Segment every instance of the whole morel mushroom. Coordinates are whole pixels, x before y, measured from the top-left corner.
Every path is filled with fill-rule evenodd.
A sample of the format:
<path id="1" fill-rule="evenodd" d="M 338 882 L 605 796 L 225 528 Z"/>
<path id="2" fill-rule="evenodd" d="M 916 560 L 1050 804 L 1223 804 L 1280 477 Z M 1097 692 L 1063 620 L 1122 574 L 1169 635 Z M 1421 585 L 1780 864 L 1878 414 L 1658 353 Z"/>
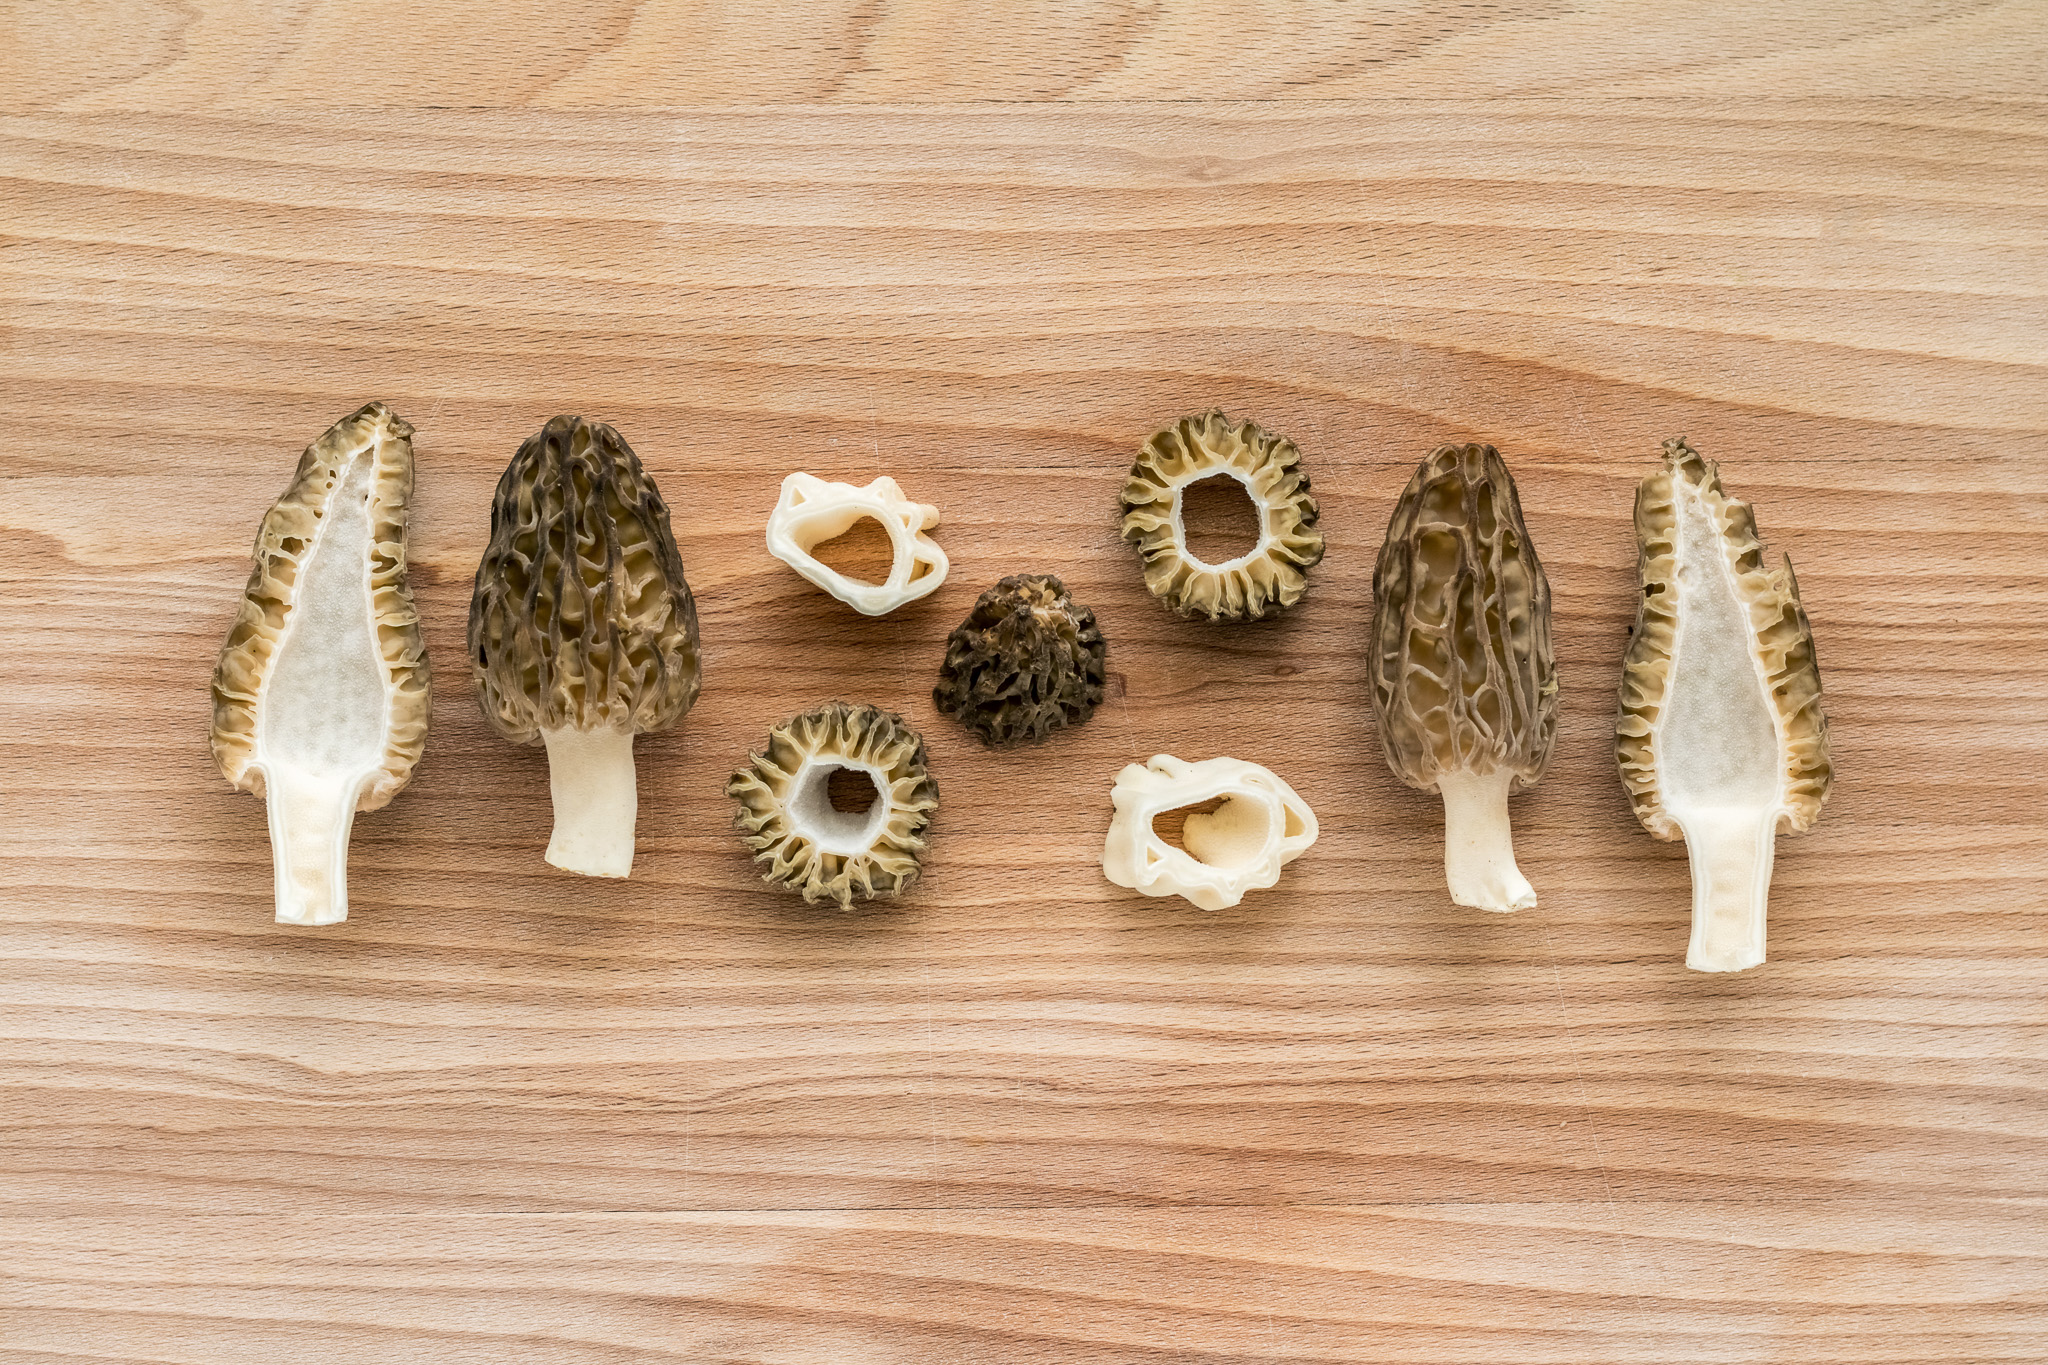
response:
<path id="1" fill-rule="evenodd" d="M 506 739 L 547 747 L 555 824 L 545 859 L 554 866 L 591 876 L 626 877 L 633 861 L 637 803 L 632 737 L 669 728 L 687 713 L 700 691 L 697 617 L 665 503 L 634 453 L 614 428 L 577 417 L 557 416 L 520 447 L 499 481 L 493 503 L 491 537 L 477 572 L 467 635 L 483 715 Z"/>
<path id="2" fill-rule="evenodd" d="M 266 797 L 273 854 L 277 922 L 317 926 L 347 919 L 346 858 L 354 814 L 386 805 L 407 783 L 423 748 L 429 715 L 429 671 L 406 574 L 406 531 L 413 478 L 412 427 L 376 401 L 337 423 L 304 451 L 290 487 L 263 519 L 255 540 L 253 572 L 214 673 L 211 747 L 222 773 L 237 787 Z"/>
<path id="3" fill-rule="evenodd" d="M 1534 787 L 1548 765 L 1555 733 L 1557 690 L 1550 635 L 1550 596 L 1547 580 L 1526 530 L 1513 481 L 1494 446 L 1443 445 L 1423 461 L 1396 506 L 1376 568 L 1373 685 L 1382 751 L 1395 774 L 1412 787 L 1440 794 L 1445 807 L 1445 874 L 1455 903 L 1499 912 L 1533 907 L 1536 895 L 1515 864 L 1507 805 L 1509 791 Z"/>
<path id="4" fill-rule="evenodd" d="M 1106 646 L 1093 611 L 1074 602 L 1059 578 L 1049 575 L 1017 575 L 1006 577 L 981 595 L 966 620 L 951 633 L 933 697 L 938 711 L 956 718 L 989 748 L 1042 740 L 1055 730 L 1084 723 L 1105 697 Z"/>
<path id="5" fill-rule="evenodd" d="M 1641 589 L 1637 618 L 1622 677 L 1616 735 L 1618 768 L 1639 820 L 1653 836 L 1686 841 L 1694 892 L 1687 966 L 1700 971 L 1740 971 L 1764 962 L 1767 899 L 1778 829 L 1803 832 L 1816 820 L 1828 795 L 1832 773 L 1819 674 L 1809 625 L 1789 558 L 1777 569 L 1766 566 L 1750 506 L 1725 496 L 1715 467 L 1679 438 L 1664 445 L 1665 467 L 1639 484 L 1635 510 Z"/>

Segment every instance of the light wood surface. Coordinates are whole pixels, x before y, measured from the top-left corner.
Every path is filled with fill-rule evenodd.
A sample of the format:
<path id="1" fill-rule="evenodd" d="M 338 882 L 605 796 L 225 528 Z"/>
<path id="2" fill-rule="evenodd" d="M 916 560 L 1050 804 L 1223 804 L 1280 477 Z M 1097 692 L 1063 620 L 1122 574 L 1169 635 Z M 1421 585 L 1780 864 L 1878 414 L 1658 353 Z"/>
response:
<path id="1" fill-rule="evenodd" d="M 1357 23 L 1449 23 L 1450 8 L 1305 7 L 1271 26 L 1182 3 L 1133 11 L 1124 55 L 1086 77 L 1031 64 L 1083 7 L 1032 10 L 1022 49 L 957 6 L 865 6 L 860 53 L 829 54 L 839 8 L 560 4 L 512 9 L 490 42 L 396 41 L 392 5 L 261 7 L 81 5 L 14 13 L 15 112 L 0 128 L 0 1362 L 331 1362 L 1986 1362 L 2048 1358 L 2048 473 L 2048 126 L 2033 6 L 1772 6 L 1753 23 L 1578 5 L 1468 26 L 1384 66 L 1361 60 Z M 274 927 L 262 803 L 225 787 L 206 753 L 207 683 L 261 517 L 307 440 L 370 397 L 419 426 L 413 577 L 438 684 L 426 759 L 397 803 L 357 821 L 347 926 Z M 1633 590 L 1632 483 L 1684 432 L 1798 564 L 1826 680 L 1839 780 L 1819 827 L 1780 843 L 1767 966 L 1733 978 L 1687 973 L 1684 851 L 1641 833 L 1613 772 L 1608 729 Z M 545 758 L 491 735 L 470 699 L 462 634 L 493 481 L 519 441 L 561 410 L 617 423 L 668 494 L 704 625 L 706 691 L 679 731 L 641 742 L 640 857 L 630 883 L 587 882 L 548 869 Z M 1422 453 L 1453 438 L 1502 447 L 1554 588 L 1564 716 L 1552 774 L 1514 807 L 1518 852 L 1543 904 L 1509 918 L 1449 906 L 1434 802 L 1395 783 L 1374 740 L 1363 660 L 1372 561 L 1395 495 Z M 1314 477 L 1330 551 L 1292 618 L 1239 630 L 1176 622 L 1148 598 L 1113 522 L 1121 473 L 1153 425 L 1214 403 L 1294 437 Z M 926 735 L 943 799 L 926 880 L 902 903 L 840 915 L 765 890 L 731 831 L 722 780 L 775 719 L 833 695 L 899 707 Z M 1316 807 L 1324 836 L 1273 890 L 1215 915 L 1113 888 L 1097 867 L 1114 770 L 1158 750 L 1266 762 Z M 929 702 L 944 636 L 989 582 L 1053 569 L 1102 617 L 1115 685 L 1093 722 L 1033 752 L 985 754 Z M 953 576 L 935 596 L 875 622 L 856 617 L 767 556 L 761 530 L 783 473 L 888 474 L 940 507 Z M 405 108 L 674 102 L 937 100 L 942 104 L 657 111 Z M 787 64 L 722 61 L 795 32 Z M 1222 77 L 1231 34 L 1252 31 L 1242 80 Z M 1109 104 L 973 106 L 1048 92 Z"/>

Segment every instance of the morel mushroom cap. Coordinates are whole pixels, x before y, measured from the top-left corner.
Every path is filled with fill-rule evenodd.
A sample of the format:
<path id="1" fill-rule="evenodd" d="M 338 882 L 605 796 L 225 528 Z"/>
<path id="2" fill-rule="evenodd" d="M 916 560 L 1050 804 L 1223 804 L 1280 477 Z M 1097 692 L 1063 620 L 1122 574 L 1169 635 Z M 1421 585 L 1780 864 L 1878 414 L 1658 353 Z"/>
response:
<path id="1" fill-rule="evenodd" d="M 289 488 L 265 516 L 256 535 L 253 570 L 214 674 L 211 746 L 222 774 L 237 787 L 264 796 L 269 810 L 277 921 L 314 926 L 347 919 L 346 856 L 353 815 L 384 806 L 406 785 L 423 748 L 429 715 L 429 671 L 406 574 L 406 531 L 413 478 L 412 427 L 377 401 L 338 422 L 305 450 Z"/>
<path id="2" fill-rule="evenodd" d="M 1248 891 L 1275 886 L 1283 869 L 1316 842 L 1320 828 L 1311 808 L 1286 782 L 1261 765 L 1222 756 L 1192 763 L 1161 753 L 1145 764 L 1128 764 L 1115 778 L 1112 795 L 1115 814 L 1103 848 L 1102 865 L 1108 880 L 1150 896 L 1180 895 L 1202 909 L 1217 910 L 1237 905 Z M 1187 814 L 1180 837 L 1185 849 L 1175 847 L 1160 836 L 1153 823 L 1160 814 L 1176 809 L 1220 800 L 1216 809 Z"/>
<path id="3" fill-rule="evenodd" d="M 925 832 L 938 805 L 938 788 L 927 771 L 924 742 L 898 715 L 870 706 L 833 702 L 786 720 L 771 731 L 765 745 L 728 781 L 727 792 L 739 805 L 734 822 L 768 883 L 801 894 L 807 902 L 830 897 L 844 909 L 855 899 L 896 897 L 918 878 L 926 845 Z M 873 800 L 864 811 L 852 812 L 835 809 L 829 789 L 831 778 L 842 771 L 863 775 L 873 786 Z"/>
<path id="4" fill-rule="evenodd" d="M 491 537 L 477 571 L 469 621 L 470 658 L 482 712 L 495 729 L 513 742 L 547 744 L 556 822 L 547 857 L 552 864 L 589 875 L 624 876 L 630 871 L 637 806 L 631 736 L 666 729 L 684 717 L 698 695 L 701 674 L 696 609 L 662 498 L 631 448 L 613 427 L 559 415 L 520 447 L 499 481 L 493 503 Z"/>
<path id="5" fill-rule="evenodd" d="M 1715 467 L 1680 438 L 1664 444 L 1664 469 L 1640 482 L 1635 509 L 1641 588 L 1637 618 L 1622 677 L 1615 737 L 1620 774 L 1641 824 L 1659 839 L 1685 838 L 1692 870 L 1695 909 L 1687 964 L 1700 971 L 1740 970 L 1764 961 L 1766 904 L 1777 829 L 1804 831 L 1816 820 L 1829 792 L 1832 772 L 1816 655 L 1789 557 L 1777 569 L 1766 565 L 1750 506 L 1725 495 Z"/>
<path id="6" fill-rule="evenodd" d="M 1201 615 L 1212 621 L 1255 620 L 1292 606 L 1305 594 L 1307 570 L 1322 560 L 1325 540 L 1317 527 L 1318 509 L 1296 445 L 1250 421 L 1230 423 L 1219 409 L 1182 419 L 1152 435 L 1128 475 L 1121 497 L 1122 537 L 1139 548 L 1148 589 L 1181 616 Z M 1261 534 L 1254 548 L 1221 565 L 1203 562 L 1187 549 L 1181 502 L 1188 485 L 1217 476 L 1235 479 L 1260 510 Z"/>
<path id="7" fill-rule="evenodd" d="M 1550 596 L 1547 580 L 1526 530 L 1515 485 L 1494 446 L 1473 444 L 1441 446 L 1422 462 L 1396 506 L 1376 568 L 1373 684 L 1379 735 L 1388 765 L 1408 786 L 1440 793 L 1445 802 L 1447 877 L 1455 903 L 1495 911 L 1534 906 L 1535 895 L 1514 865 L 1506 805 L 1508 792 L 1534 786 L 1549 763 L 1556 729 L 1557 689 L 1550 635 Z"/>
<path id="8" fill-rule="evenodd" d="M 990 748 L 1042 740 L 1054 730 L 1083 723 L 1104 698 L 1106 646 L 1092 611 L 1074 602 L 1059 578 L 1049 575 L 1007 576 L 981 595 L 966 620 L 952 632 L 933 697 L 939 712 L 953 716 Z"/>

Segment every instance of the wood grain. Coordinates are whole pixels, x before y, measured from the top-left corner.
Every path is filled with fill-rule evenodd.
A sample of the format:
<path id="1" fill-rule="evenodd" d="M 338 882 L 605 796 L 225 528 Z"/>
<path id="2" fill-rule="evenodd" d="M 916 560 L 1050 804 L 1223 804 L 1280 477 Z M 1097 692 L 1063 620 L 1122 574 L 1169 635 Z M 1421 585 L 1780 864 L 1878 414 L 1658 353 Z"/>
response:
<path id="1" fill-rule="evenodd" d="M 2048 1334 L 2048 965 L 2041 920 L 2048 858 L 2048 313 L 2048 112 L 2024 101 L 1416 100 L 1367 104 L 592 112 L 379 110 L 19 114 L 0 123 L 0 955 L 0 1361 L 66 1361 L 2038 1361 Z M 409 792 L 356 825 L 350 923 L 315 933 L 272 926 L 262 805 L 221 782 L 205 751 L 206 685 L 260 518 L 306 440 L 371 396 L 419 425 L 414 580 L 439 684 L 427 755 Z M 1799 568 L 1827 685 L 1840 779 L 1819 827 L 1781 842 L 1767 966 L 1730 979 L 1686 973 L 1684 853 L 1639 831 L 1613 772 L 1608 729 L 1633 587 L 1630 488 L 1678 432 L 1711 456 Z M 545 760 L 487 732 L 467 691 L 461 639 L 492 483 L 518 442 L 557 410 L 614 421 L 667 492 L 703 618 L 707 688 L 680 731 L 642 743 L 641 855 L 630 883 L 582 882 L 545 868 Z M 1373 739 L 1363 653 L 1372 561 L 1395 495 L 1424 451 L 1445 439 L 1494 441 L 1508 457 L 1554 588 L 1564 716 L 1553 773 L 1515 808 L 1518 850 L 1543 905 L 1510 918 L 1454 910 L 1442 889 L 1436 808 L 1388 774 Z M 927 880 L 903 903 L 842 916 L 766 891 L 730 831 L 723 777 L 775 719 L 834 694 L 900 707 L 927 736 L 943 798 Z M 1292 618 L 1233 631 L 1174 621 L 1147 597 L 1112 517 L 1122 470 L 1154 424 L 1214 403 L 1294 437 L 1310 461 L 1330 550 Z M 1217 915 L 1110 887 L 1096 865 L 1115 768 L 1157 750 L 1268 762 L 1317 808 L 1324 838 L 1273 890 Z M 1099 612 L 1112 649 L 1113 699 L 1087 727 L 1025 754 L 984 754 L 928 700 L 945 633 L 999 575 L 1050 568 Z M 942 508 L 953 577 L 935 596 L 876 622 L 854 617 L 768 557 L 759 536 L 780 477 L 791 468 L 862 481 L 885 471 Z"/>
<path id="2" fill-rule="evenodd" d="M 1738 7 L 1681 0 L 1547 0 L 1539 4 L 1476 4 L 1458 0 L 1039 0 L 998 6 L 971 0 L 816 0 L 706 4 L 674 0 L 499 0 L 486 23 L 471 6 L 385 0 L 307 0 L 260 6 L 237 0 L 71 0 L 12 6 L 0 19 L 0 83 L 22 107 L 79 111 L 421 106 L 577 109 L 818 102 L 1213 101 L 1502 96 L 1925 97 L 2038 100 L 2048 92 L 2048 19 L 2040 0 L 1784 0 Z"/>

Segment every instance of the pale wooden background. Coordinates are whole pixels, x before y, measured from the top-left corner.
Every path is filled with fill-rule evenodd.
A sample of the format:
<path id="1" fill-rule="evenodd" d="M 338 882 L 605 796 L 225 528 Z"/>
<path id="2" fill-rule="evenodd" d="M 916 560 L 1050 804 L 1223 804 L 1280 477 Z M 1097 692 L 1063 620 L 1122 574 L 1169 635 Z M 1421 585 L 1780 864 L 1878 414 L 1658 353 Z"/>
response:
<path id="1" fill-rule="evenodd" d="M 1087 4 L 526 2 L 475 15 L 383 0 L 23 3 L 0 14 L 0 953 L 0 1362 L 321 1362 L 1986 1362 L 2048 1358 L 2048 570 L 2048 6 L 2028 4 Z M 1632 596 L 1631 484 L 1679 432 L 1712 456 L 1800 569 L 1826 680 L 1840 779 L 1821 825 L 1781 844 L 1768 966 L 1732 979 L 1686 973 L 1684 854 L 1639 832 L 1610 765 L 1607 725 Z M 319 933 L 273 927 L 262 804 L 227 789 L 206 754 L 207 682 L 258 520 L 308 439 L 370 397 L 419 425 L 414 574 L 438 681 L 434 726 L 414 787 L 356 828 L 350 924 Z M 641 859 L 629 884 L 584 882 L 547 869 L 544 758 L 490 735 L 469 699 L 461 638 L 492 483 L 517 443 L 558 410 L 618 423 L 668 493 L 703 616 L 707 689 L 680 732 L 642 745 Z M 1514 813 L 1540 910 L 1504 919 L 1448 906 L 1433 803 L 1394 784 L 1373 740 L 1362 657 L 1373 551 L 1414 460 L 1449 438 L 1502 446 L 1555 585 L 1564 717 L 1554 772 Z M 1112 524 L 1120 473 L 1152 425 L 1215 402 L 1297 438 L 1321 495 L 1330 554 L 1293 619 L 1234 631 L 1174 622 L 1148 598 Z M 833 695 L 900 706 L 927 735 L 943 796 L 927 882 L 897 906 L 840 916 L 764 891 L 729 831 L 723 776 L 775 718 Z M 1114 769 L 1158 749 L 1266 761 L 1315 804 L 1324 837 L 1275 890 L 1217 915 L 1111 888 L 1096 867 Z M 1114 698 L 1090 725 L 1034 753 L 985 755 L 929 705 L 944 634 L 1000 574 L 1049 568 L 1098 609 L 1111 642 Z M 954 576 L 935 597 L 878 622 L 854 617 L 766 556 L 760 530 L 789 469 L 863 481 L 885 471 L 942 508 Z"/>

